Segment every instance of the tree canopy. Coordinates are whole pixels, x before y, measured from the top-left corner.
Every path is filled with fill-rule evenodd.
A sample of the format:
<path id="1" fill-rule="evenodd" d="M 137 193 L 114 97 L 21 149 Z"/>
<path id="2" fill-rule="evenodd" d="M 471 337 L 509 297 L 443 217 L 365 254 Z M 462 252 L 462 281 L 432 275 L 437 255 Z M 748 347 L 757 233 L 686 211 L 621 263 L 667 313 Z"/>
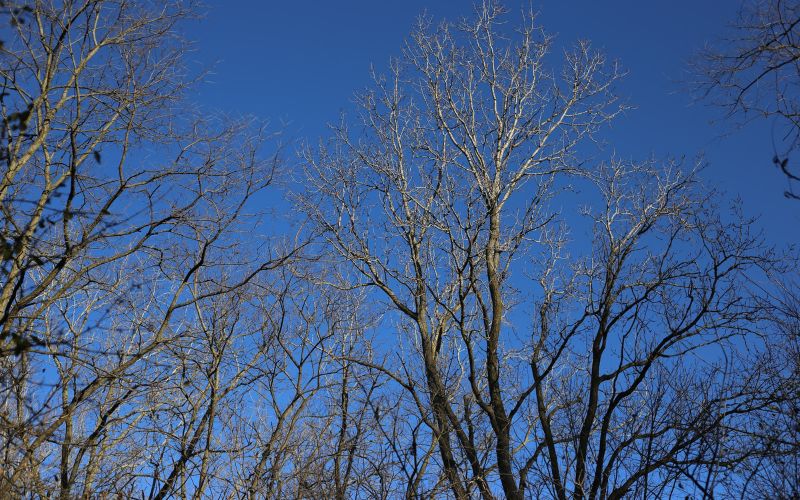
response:
<path id="1" fill-rule="evenodd" d="M 181 35 L 183 25 L 201 11 L 192 1 L 36 0 L 0 3 L 0 166 L 0 498 L 541 498 L 794 497 L 798 496 L 800 327 L 796 255 L 770 245 L 741 206 L 703 178 L 703 161 L 627 157 L 608 153 L 603 134 L 630 107 L 617 88 L 624 74 L 603 52 L 582 40 L 562 50 L 528 10 L 517 16 L 496 2 L 483 3 L 467 19 L 437 23 L 423 16 L 400 53 L 355 99 L 355 104 L 317 145 L 306 141 L 296 154 L 282 145 L 280 131 L 253 119 L 235 119 L 196 105 L 191 45 Z M 792 48 L 797 9 L 787 2 L 767 2 L 745 12 L 741 39 L 707 59 L 708 90 L 733 112 L 777 115 L 795 128 L 792 92 L 798 76 Z M 786 155 L 775 159 L 789 180 L 797 180 Z M 271 213 L 263 200 L 279 200 Z"/>

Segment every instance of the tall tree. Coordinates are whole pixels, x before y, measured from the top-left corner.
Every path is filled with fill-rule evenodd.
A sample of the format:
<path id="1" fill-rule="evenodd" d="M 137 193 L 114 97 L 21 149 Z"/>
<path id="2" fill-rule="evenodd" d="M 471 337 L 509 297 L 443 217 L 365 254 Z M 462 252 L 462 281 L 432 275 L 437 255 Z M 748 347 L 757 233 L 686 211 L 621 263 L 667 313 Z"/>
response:
<path id="1" fill-rule="evenodd" d="M 309 190 L 300 196 L 304 210 L 332 257 L 350 269 L 325 280 L 335 288 L 371 288 L 373 301 L 387 308 L 381 327 L 392 332 L 391 348 L 380 362 L 361 363 L 380 370 L 404 390 L 407 407 L 417 413 L 404 432 L 409 446 L 437 451 L 409 496 L 590 498 L 655 497 L 689 490 L 711 492 L 720 469 L 744 459 L 750 451 L 733 447 L 733 436 L 745 431 L 747 417 L 764 409 L 767 376 L 749 369 L 739 345 L 762 321 L 761 307 L 748 292 L 747 281 L 772 263 L 746 221 L 728 223 L 714 210 L 713 195 L 700 186 L 693 169 L 668 163 L 585 162 L 581 158 L 601 128 L 622 109 L 611 90 L 619 73 L 585 42 L 563 53 L 561 69 L 550 70 L 552 41 L 528 18 L 514 33 L 505 31 L 504 9 L 486 2 L 471 20 L 432 28 L 423 23 L 387 76 L 376 76 L 374 87 L 359 98 L 361 121 L 339 125 L 331 141 L 307 153 Z M 552 208 L 565 201 L 589 206 L 571 218 Z M 588 241 L 567 240 L 569 224 L 587 232 Z M 567 196 L 566 177 L 582 194 L 580 201 Z M 678 485 L 701 473 L 703 482 Z M 428 430 L 412 435 L 415 424 Z"/>
<path id="2" fill-rule="evenodd" d="M 194 5 L 185 2 L 87 1 L 2 2 L 2 14 L 11 20 L 0 35 L 4 43 L 0 57 L 0 143 L 2 171 L 0 178 L 0 415 L 0 496 L 61 496 L 132 495 L 144 490 L 142 477 L 150 477 L 153 496 L 162 497 L 185 488 L 190 475 L 201 478 L 194 491 L 206 491 L 211 449 L 230 396 L 256 365 L 266 361 L 253 341 L 246 352 L 231 360 L 231 350 L 242 349 L 239 300 L 255 307 L 252 287 L 258 282 L 267 304 L 283 289 L 262 275 L 287 263 L 292 253 L 266 244 L 256 251 L 240 233 L 257 221 L 247 216 L 249 200 L 272 183 L 276 162 L 263 160 L 258 152 L 266 136 L 248 124 L 229 124 L 193 113 L 181 96 L 189 83 L 183 63 L 184 45 L 177 36 L 176 24 L 194 14 Z M 271 326 L 264 306 L 262 335 Z M 237 365 L 248 353 L 251 364 Z"/>
<path id="3" fill-rule="evenodd" d="M 601 129 L 624 108 L 612 91 L 618 70 L 584 41 L 560 54 L 530 16 L 513 32 L 501 7 L 486 2 L 471 20 L 434 27 L 422 21 L 403 54 L 360 100 L 360 122 L 343 121 L 329 142 L 305 155 L 306 172 L 294 198 L 304 223 L 292 238 L 263 233 L 262 194 L 279 192 L 280 153 L 262 154 L 273 138 L 253 124 L 198 113 L 183 95 L 192 87 L 179 25 L 197 12 L 192 1 L 34 0 L 0 3 L 0 165 L 0 456 L 0 497 L 251 498 L 614 498 L 766 491 L 794 469 L 784 459 L 796 453 L 796 432 L 791 429 L 795 370 L 769 364 L 796 355 L 796 346 L 775 339 L 797 339 L 797 301 L 765 294 L 760 281 L 784 270 L 743 218 L 720 216 L 716 194 L 702 185 L 692 167 L 671 162 L 591 161 Z"/>

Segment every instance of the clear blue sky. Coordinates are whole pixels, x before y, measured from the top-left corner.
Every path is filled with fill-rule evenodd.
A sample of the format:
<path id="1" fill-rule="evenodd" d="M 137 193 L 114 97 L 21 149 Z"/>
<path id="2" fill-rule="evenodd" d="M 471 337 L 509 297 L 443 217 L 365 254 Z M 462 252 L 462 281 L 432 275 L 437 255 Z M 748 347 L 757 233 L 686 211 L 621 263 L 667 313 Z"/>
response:
<path id="1" fill-rule="evenodd" d="M 621 158 L 644 159 L 653 155 L 692 158 L 702 153 L 710 165 L 704 175 L 713 184 L 742 199 L 747 214 L 762 216 L 762 225 L 769 240 L 777 243 L 800 242 L 800 203 L 784 199 L 785 181 L 772 166 L 772 123 L 764 121 L 741 130 L 709 122 L 720 115 L 719 110 L 692 103 L 684 89 L 687 78 L 687 61 L 698 49 L 724 35 L 726 24 L 733 21 L 739 1 L 727 0 L 653 2 L 645 1 L 542 0 L 533 4 L 540 24 L 562 44 L 588 38 L 611 59 L 619 60 L 628 73 L 618 91 L 635 108 L 614 123 L 604 136 L 612 150 Z M 326 126 L 351 106 L 352 94 L 368 85 L 370 64 L 382 69 L 390 57 L 398 55 L 419 14 L 425 11 L 436 19 L 455 19 L 472 13 L 471 1 L 408 0 L 401 2 L 355 0 L 309 1 L 208 0 L 206 18 L 188 27 L 188 37 L 196 42 L 193 61 L 214 71 L 198 89 L 196 100 L 208 110 L 218 109 L 233 115 L 252 115 L 275 124 L 288 121 L 287 132 L 291 138 L 315 141 L 326 134 Z M 506 1 L 513 14 L 528 2 Z"/>

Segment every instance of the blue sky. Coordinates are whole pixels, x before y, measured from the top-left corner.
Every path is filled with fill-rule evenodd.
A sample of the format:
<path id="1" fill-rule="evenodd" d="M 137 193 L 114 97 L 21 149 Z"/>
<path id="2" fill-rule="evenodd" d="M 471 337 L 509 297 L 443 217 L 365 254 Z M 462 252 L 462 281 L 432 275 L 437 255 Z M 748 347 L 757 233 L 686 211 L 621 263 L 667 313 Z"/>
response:
<path id="1" fill-rule="evenodd" d="M 688 78 L 688 61 L 698 49 L 723 37 L 726 25 L 734 19 L 739 2 L 722 0 L 654 2 L 638 1 L 545 0 L 532 3 L 540 24 L 563 45 L 586 38 L 629 72 L 619 86 L 619 94 L 634 108 L 613 123 L 604 135 L 608 152 L 627 159 L 704 156 L 709 165 L 703 176 L 732 196 L 741 197 L 747 215 L 759 215 L 767 240 L 780 244 L 800 241 L 800 203 L 784 199 L 785 181 L 771 165 L 773 124 L 764 120 L 738 130 L 726 123 L 711 123 L 721 112 L 702 104 L 694 104 L 685 89 Z M 223 111 L 233 116 L 252 115 L 276 125 L 283 123 L 289 139 L 315 142 L 326 133 L 326 124 L 337 120 L 341 112 L 350 109 L 353 93 L 369 85 L 371 64 L 380 70 L 392 56 L 398 55 L 419 14 L 425 11 L 435 19 L 456 19 L 472 13 L 471 1 L 410 0 L 398 2 L 356 0 L 324 1 L 236 1 L 209 0 L 206 18 L 187 27 L 187 37 L 196 42 L 191 61 L 212 70 L 193 98 L 206 109 Z M 506 1 L 513 14 L 520 11 L 528 2 Z"/>

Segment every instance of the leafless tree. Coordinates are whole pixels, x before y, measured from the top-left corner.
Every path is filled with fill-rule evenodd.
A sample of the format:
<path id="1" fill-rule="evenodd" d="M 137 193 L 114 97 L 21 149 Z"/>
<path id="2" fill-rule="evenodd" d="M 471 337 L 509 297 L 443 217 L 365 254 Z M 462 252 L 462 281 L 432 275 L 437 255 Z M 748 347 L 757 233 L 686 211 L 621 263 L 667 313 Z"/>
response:
<path id="1" fill-rule="evenodd" d="M 3 14 L 11 17 L 11 27 L 2 31 L 2 178 L 0 182 L 2 265 L 0 285 L 0 452 L 3 456 L 0 495 L 76 496 L 129 495 L 150 491 L 150 497 L 201 496 L 218 487 L 219 458 L 235 440 L 220 444 L 241 412 L 232 405 L 246 385 L 261 379 L 253 372 L 274 373 L 268 350 L 259 350 L 255 337 L 282 338 L 273 309 L 288 277 L 266 279 L 263 272 L 289 266 L 297 246 L 280 247 L 243 237 L 259 220 L 249 215 L 249 201 L 272 182 L 277 160 L 262 160 L 259 151 L 266 135 L 251 126 L 198 115 L 185 105 L 182 94 L 190 80 L 182 63 L 183 46 L 174 26 L 195 12 L 191 2 L 33 1 L 24 8 L 3 2 Z"/>
<path id="2" fill-rule="evenodd" d="M 607 498 L 713 494 L 726 488 L 762 492 L 792 468 L 791 392 L 794 372 L 770 367 L 769 360 L 794 353 L 771 332 L 796 332 L 796 302 L 763 297 L 763 283 L 780 269 L 742 217 L 731 223 L 717 212 L 717 194 L 700 185 L 693 167 L 669 162 L 594 161 L 600 129 L 624 108 L 612 92 L 619 71 L 583 41 L 563 53 L 558 71 L 552 41 L 527 14 L 520 30 L 504 32 L 506 11 L 491 2 L 479 7 L 473 20 L 433 27 L 422 21 L 403 54 L 359 101 L 362 122 L 356 127 L 343 120 L 331 141 L 305 155 L 306 174 L 293 199 L 305 220 L 295 235 L 264 234 L 255 197 L 279 190 L 280 152 L 262 153 L 272 137 L 252 123 L 201 115 L 183 97 L 191 82 L 178 26 L 197 9 L 191 2 L 35 0 L 27 4 L 0 1 L 0 54 L 1 100 L 0 259 L 0 497 L 285 498 Z"/>
<path id="3" fill-rule="evenodd" d="M 753 360 L 753 364 L 767 375 L 773 396 L 767 410 L 751 420 L 742 438 L 748 441 L 743 445 L 753 452 L 741 465 L 739 472 L 722 482 L 730 496 L 745 498 L 756 496 L 776 498 L 796 498 L 800 492 L 800 418 L 797 395 L 800 391 L 800 319 L 800 303 L 795 275 L 787 271 L 770 290 L 765 290 L 764 296 L 768 297 L 773 319 L 777 327 L 766 348 Z"/>
<path id="4" fill-rule="evenodd" d="M 190 498 L 221 497 L 253 498 L 388 497 L 403 483 L 391 478 L 400 471 L 390 450 L 387 415 L 398 410 L 387 399 L 384 374 L 350 361 L 372 359 L 358 295 L 320 288 L 312 277 L 328 270 L 301 256 L 304 244 L 297 238 L 258 237 L 264 214 L 253 211 L 253 199 L 272 186 L 280 161 L 278 153 L 262 156 L 262 146 L 272 138 L 251 123 L 198 114 L 182 96 L 192 80 L 182 64 L 185 45 L 178 35 L 178 23 L 196 13 L 194 3 L 100 0 L 2 4 L 0 13 L 13 21 L 2 34 L 2 175 L 0 202 L 3 216 L 0 294 L 0 496 Z"/>
<path id="5" fill-rule="evenodd" d="M 747 417 L 765 409 L 769 378 L 747 367 L 738 345 L 753 336 L 763 316 L 746 283 L 773 262 L 746 222 L 726 223 L 714 209 L 713 195 L 699 186 L 693 169 L 672 163 L 581 162 L 601 126 L 622 109 L 611 90 L 618 71 L 585 43 L 563 54 L 561 71 L 549 70 L 551 40 L 527 18 L 517 33 L 503 33 L 504 10 L 491 2 L 478 9 L 475 19 L 432 29 L 423 23 L 386 77 L 376 75 L 374 88 L 360 97 L 361 120 L 355 127 L 343 121 L 329 142 L 307 153 L 309 189 L 298 199 L 331 256 L 349 265 L 350 273 L 329 274 L 328 284 L 337 289 L 371 289 L 386 311 L 380 325 L 395 333 L 383 359 L 357 363 L 381 371 L 405 392 L 407 411 L 417 412 L 405 442 L 424 457 L 425 466 L 417 468 L 407 496 L 605 498 L 666 495 L 691 488 L 711 494 L 717 466 L 724 469 L 747 458 L 747 451 L 732 446 Z M 583 224 L 551 208 L 567 199 L 585 206 Z M 588 241 L 567 239 L 567 222 L 584 231 Z M 569 174 L 582 199 L 570 198 L 565 189 Z M 705 482 L 678 485 L 702 474 Z"/>
<path id="6" fill-rule="evenodd" d="M 795 150 L 800 140 L 800 33 L 800 4 L 793 0 L 745 0 L 731 29 L 732 35 L 718 46 L 706 49 L 697 61 L 698 85 L 706 99 L 726 110 L 729 117 L 747 120 L 773 116 L 779 129 L 773 162 L 787 179 L 788 187 L 784 196 L 794 199 L 800 199 L 793 187 L 800 181 L 800 174 L 795 165 L 790 164 L 790 153 Z"/>

